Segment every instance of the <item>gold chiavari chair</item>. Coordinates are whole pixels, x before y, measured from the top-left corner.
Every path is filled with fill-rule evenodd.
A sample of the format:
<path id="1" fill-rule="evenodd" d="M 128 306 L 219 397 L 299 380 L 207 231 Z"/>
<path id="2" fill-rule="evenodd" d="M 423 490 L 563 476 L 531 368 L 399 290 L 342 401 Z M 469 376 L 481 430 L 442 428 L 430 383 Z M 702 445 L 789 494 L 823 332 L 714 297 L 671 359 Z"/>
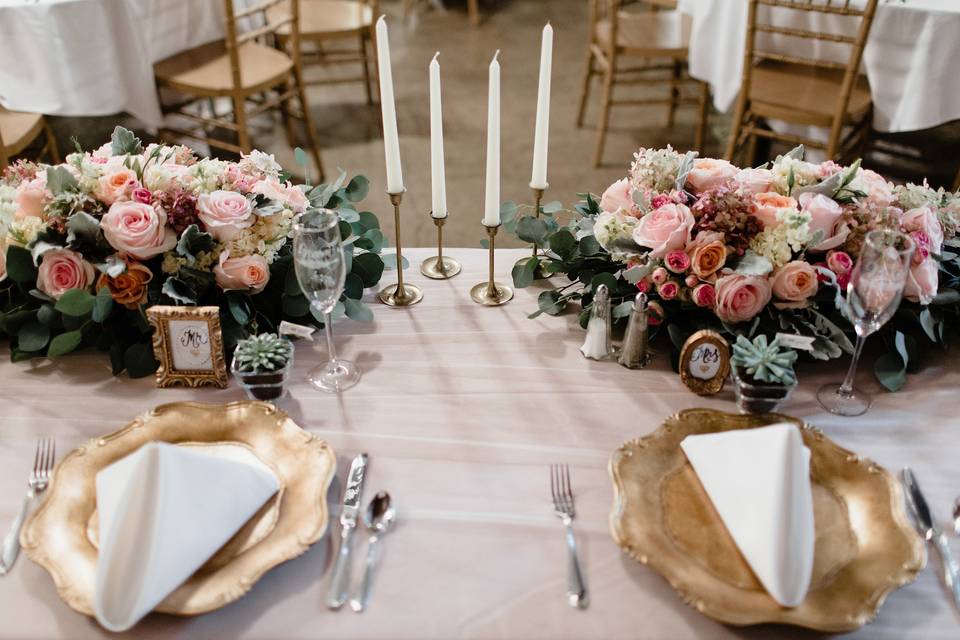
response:
<path id="1" fill-rule="evenodd" d="M 45 142 L 39 154 L 39 158 L 47 155 L 54 164 L 60 163 L 60 158 L 55 138 L 43 115 L 34 113 L 11 111 L 0 108 L 0 173 L 8 166 L 13 156 L 18 155 L 42 134 L 45 134 Z"/>
<path id="2" fill-rule="evenodd" d="M 955 192 L 960 191 L 960 171 L 958 171 L 957 175 L 954 180 L 954 182 L 952 186 L 952 190 Z"/>
<path id="3" fill-rule="evenodd" d="M 872 115 L 872 102 L 869 83 L 860 73 L 860 63 L 876 9 L 877 0 L 852 5 L 850 0 L 750 0 L 742 83 L 726 153 L 726 158 L 732 160 L 737 151 L 747 142 L 747 164 L 753 164 L 758 137 L 825 149 L 828 158 L 839 159 L 864 145 L 869 134 Z M 846 62 L 835 62 L 809 57 L 800 57 L 760 49 L 757 44 L 758 33 L 770 38 L 775 36 L 794 41 L 808 40 L 811 48 L 816 49 L 823 43 L 835 47 L 848 47 L 850 52 Z M 770 19 L 776 9 L 780 16 L 828 16 L 848 27 L 843 33 L 774 25 Z M 827 143 L 803 136 L 775 132 L 763 126 L 763 120 L 777 120 L 793 124 L 820 127 L 830 130 Z M 850 127 L 848 133 L 843 133 L 844 127 Z"/>
<path id="4" fill-rule="evenodd" d="M 162 137 L 169 134 L 196 139 L 218 148 L 239 153 L 249 153 L 252 149 L 249 127 L 250 118 L 278 107 L 282 114 L 289 144 L 293 145 L 292 116 L 301 119 L 304 123 L 313 157 L 322 181 L 323 173 L 319 147 L 304 90 L 300 56 L 299 29 L 299 3 L 286 2 L 286 11 L 278 13 L 269 10 L 285 0 L 264 0 L 236 12 L 232 0 L 224 0 L 226 38 L 179 53 L 156 64 L 154 70 L 159 89 L 171 89 L 186 98 L 164 110 L 195 123 L 196 128 L 191 130 L 166 126 L 160 132 Z M 222 116 L 216 113 L 216 98 L 230 98 L 232 111 Z M 228 142 L 213 136 L 217 128 L 235 132 L 237 143 Z M 288 28 L 287 40 L 290 46 L 284 49 L 273 46 L 279 38 L 277 30 Z M 262 26 L 240 32 L 239 24 L 258 24 Z M 299 102 L 300 110 L 296 114 L 292 108 L 294 98 Z M 202 107 L 209 105 L 210 116 L 203 115 Z"/>
<path id="5" fill-rule="evenodd" d="M 648 0 L 644 3 L 653 11 L 625 13 L 621 8 L 630 2 L 618 0 L 590 0 L 589 40 L 584 77 L 576 125 L 582 127 L 594 76 L 602 76 L 602 102 L 593 162 L 596 168 L 601 164 L 609 123 L 610 109 L 615 106 L 668 105 L 668 126 L 673 127 L 676 109 L 681 105 L 696 104 L 699 109 L 699 120 L 695 135 L 695 149 L 703 150 L 709 102 L 709 86 L 690 77 L 686 70 L 692 18 L 676 11 L 660 11 L 677 5 L 673 0 Z M 638 99 L 613 99 L 614 85 L 656 84 L 670 87 L 667 96 Z M 685 96 L 683 89 L 691 84 L 699 88 L 698 96 Z M 620 66 L 624 58 L 635 61 L 629 66 Z"/>
<path id="6" fill-rule="evenodd" d="M 368 104 L 373 104 L 375 81 L 370 68 L 376 65 L 376 53 L 374 45 L 374 25 L 379 13 L 379 2 L 375 0 L 299 0 L 300 28 L 300 45 L 309 44 L 311 48 L 301 50 L 302 65 L 314 64 L 325 67 L 353 64 L 360 64 L 362 74 L 358 76 L 317 79 L 306 81 L 306 85 L 325 85 L 355 83 L 363 83 Z M 281 42 L 286 46 L 290 38 L 290 25 L 284 25 L 277 32 Z M 279 6 L 271 8 L 271 13 L 284 12 L 285 8 Z M 347 46 L 350 41 L 356 42 L 356 47 Z"/>

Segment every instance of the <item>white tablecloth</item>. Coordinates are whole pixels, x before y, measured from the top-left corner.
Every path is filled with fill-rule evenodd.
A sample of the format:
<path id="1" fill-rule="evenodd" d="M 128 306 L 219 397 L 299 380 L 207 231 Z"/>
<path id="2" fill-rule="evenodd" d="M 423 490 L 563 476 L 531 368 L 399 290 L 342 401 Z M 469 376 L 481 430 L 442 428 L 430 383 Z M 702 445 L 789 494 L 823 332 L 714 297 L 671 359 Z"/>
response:
<path id="1" fill-rule="evenodd" d="M 960 76 L 956 69 L 956 61 L 960 59 L 960 0 L 880 0 L 865 52 L 863 66 L 870 82 L 875 109 L 874 125 L 877 130 L 891 132 L 925 129 L 960 118 Z M 693 76 L 711 84 L 716 108 L 726 112 L 732 105 L 740 89 L 745 42 L 748 0 L 680 0 L 678 8 L 694 17 L 690 49 L 690 71 Z M 777 9 L 777 18 L 782 15 L 785 24 L 800 28 L 813 29 L 839 25 L 848 18 Z M 811 41 L 777 35 L 772 42 L 774 49 L 811 58 Z M 821 42 L 818 57 L 843 61 L 849 53 L 850 47 Z"/>
<path id="2" fill-rule="evenodd" d="M 139 119 L 151 130 L 163 122 L 152 69 L 152 64 L 182 50 L 223 37 L 223 0 L 0 0 L 0 104 L 10 109 L 58 115 L 85 116 L 106 115 L 126 111 Z"/>
<path id="3" fill-rule="evenodd" d="M 271 571 L 242 599 L 216 612 L 193 618 L 151 615 L 131 632 L 135 638 L 385 638 L 394 639 L 509 638 L 700 639 L 719 640 L 815 637 L 791 627 L 727 628 L 690 609 L 658 574 L 626 556 L 611 539 L 608 520 L 613 494 L 606 463 L 624 441 L 650 433 L 671 413 L 694 406 L 736 411 L 729 385 L 717 396 L 702 399 L 686 389 L 670 368 L 665 348 L 649 368 L 637 371 L 585 359 L 577 352 L 584 336 L 573 315 L 528 319 L 542 286 L 521 290 L 507 306 L 486 309 L 470 301 L 469 288 L 486 277 L 486 251 L 451 248 L 448 254 L 463 261 L 463 273 L 448 281 L 427 281 L 416 268 L 431 250 L 410 249 L 408 279 L 424 289 L 423 303 L 408 310 L 373 304 L 374 324 L 337 323 L 337 351 L 364 369 L 360 384 L 339 397 L 318 392 L 306 383 L 306 372 L 325 359 L 323 339 L 298 345 L 289 398 L 281 404 L 300 425 L 328 441 L 338 454 L 340 475 L 359 450 L 371 454 L 365 501 L 380 489 L 389 489 L 398 509 L 398 525 L 386 538 L 368 612 L 330 611 L 323 604 L 337 528 L 302 556 Z M 154 405 L 181 400 L 225 402 L 242 398 L 241 389 L 155 389 L 152 379 L 112 378 L 106 353 L 88 352 L 63 357 L 60 362 L 10 363 L 5 345 L 0 360 L 0 535 L 18 510 L 38 434 L 55 436 L 60 455 L 96 436 L 115 430 Z M 960 373 L 955 356 L 931 348 L 926 370 L 911 376 L 901 393 L 884 393 L 872 377 L 870 355 L 865 356 L 856 382 L 876 397 L 874 406 L 863 418 L 842 418 L 823 413 L 814 397 L 819 384 L 842 378 L 847 361 L 800 366 L 800 384 L 782 411 L 808 420 L 838 442 L 894 471 L 911 464 L 942 522 L 960 488 L 958 396 Z M 10 575 L 0 578 L 0 636 L 20 638 L 112 638 L 94 623 L 69 609 L 57 596 L 51 576 L 22 556 Z M 875 621 L 848 637 L 873 640 L 956 639 L 958 619 L 931 565 L 912 584 L 891 594 Z M 553 515 L 549 497 L 548 464 L 570 463 L 577 510 L 576 529 L 592 603 L 586 611 L 572 610 L 565 601 L 566 553 L 561 522 Z M 496 261 L 501 280 L 525 250 L 500 250 Z"/>

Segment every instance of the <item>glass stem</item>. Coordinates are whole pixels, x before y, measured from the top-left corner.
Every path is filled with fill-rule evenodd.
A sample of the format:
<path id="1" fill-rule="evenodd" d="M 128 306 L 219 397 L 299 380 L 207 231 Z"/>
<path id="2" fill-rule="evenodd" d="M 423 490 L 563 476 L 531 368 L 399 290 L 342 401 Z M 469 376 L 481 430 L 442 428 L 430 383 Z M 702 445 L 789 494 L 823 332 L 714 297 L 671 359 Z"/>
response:
<path id="1" fill-rule="evenodd" d="M 324 316 L 325 332 L 327 342 L 329 362 L 336 363 L 336 356 L 333 336 L 332 321 L 332 313 L 327 312 Z"/>
<path id="2" fill-rule="evenodd" d="M 864 336 L 858 335 L 852 360 L 844 381 L 838 391 L 839 395 L 846 396 L 852 395 L 855 374 L 858 362 L 865 340 Z"/>

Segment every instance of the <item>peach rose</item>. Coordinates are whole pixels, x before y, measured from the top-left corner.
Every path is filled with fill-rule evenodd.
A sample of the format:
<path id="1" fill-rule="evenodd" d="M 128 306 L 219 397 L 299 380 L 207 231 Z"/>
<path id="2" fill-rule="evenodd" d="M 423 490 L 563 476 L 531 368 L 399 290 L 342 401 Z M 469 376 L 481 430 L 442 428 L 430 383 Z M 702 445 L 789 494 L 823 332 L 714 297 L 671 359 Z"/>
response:
<path id="1" fill-rule="evenodd" d="M 621 209 L 625 212 L 632 214 L 635 207 L 632 197 L 632 187 L 629 179 L 625 178 L 610 185 L 603 194 L 600 201 L 600 207 L 603 212 L 615 213 Z"/>
<path id="2" fill-rule="evenodd" d="M 816 271 L 810 264 L 799 260 L 789 262 L 775 272 L 772 278 L 772 293 L 779 300 L 790 303 L 788 306 L 803 306 L 809 298 L 816 294 L 818 287 L 818 279 Z"/>
<path id="3" fill-rule="evenodd" d="M 173 230 L 166 227 L 166 214 L 161 210 L 140 202 L 124 201 L 114 203 L 101 220 L 101 227 L 109 244 L 116 250 L 142 260 L 148 259 L 173 248 L 177 242 L 177 237 Z"/>
<path id="4" fill-rule="evenodd" d="M 936 213 L 928 204 L 908 211 L 903 214 L 902 226 L 905 231 L 910 233 L 923 232 L 928 242 L 926 246 L 931 253 L 941 254 L 944 238 L 944 232 Z"/>
<path id="5" fill-rule="evenodd" d="M 784 209 L 791 209 L 796 210 L 798 206 L 797 202 L 794 198 L 773 192 L 755 194 L 752 209 L 753 215 L 758 218 L 765 229 L 778 226 L 780 223 L 777 218 L 777 211 Z"/>
<path id="6" fill-rule="evenodd" d="M 250 201 L 244 196 L 235 192 L 219 190 L 200 195 L 197 202 L 198 216 L 203 223 L 207 231 L 217 240 L 221 242 L 227 242 L 235 238 L 241 230 L 252 226 L 255 222 Z"/>
<path id="7" fill-rule="evenodd" d="M 760 313 L 769 302 L 771 297 L 771 287 L 769 282 L 765 277 L 757 276 L 747 276 L 739 274 L 724 275 L 716 281 L 715 294 L 716 299 L 714 311 L 722 321 L 733 324 L 750 320 Z"/>
<path id="8" fill-rule="evenodd" d="M 633 239 L 638 245 L 652 249 L 648 255 L 654 259 L 660 258 L 670 251 L 684 248 L 690 242 L 692 228 L 695 223 L 695 219 L 689 208 L 684 205 L 672 204 L 667 204 L 645 215 L 639 222 L 633 232 Z"/>
<path id="9" fill-rule="evenodd" d="M 52 249 L 43 254 L 38 273 L 37 288 L 52 298 L 58 299 L 67 291 L 71 289 L 87 289 L 93 282 L 95 275 L 94 267 L 82 257 L 79 253 L 65 249 Z"/>
<path id="10" fill-rule="evenodd" d="M 938 293 L 939 273 L 939 267 L 937 261 L 933 258 L 927 258 L 920 263 L 912 266 L 907 276 L 904 291 L 904 297 L 913 302 L 917 302 L 923 305 L 928 305 Z"/>
<path id="11" fill-rule="evenodd" d="M 749 195 L 754 195 L 771 191 L 773 187 L 775 180 L 773 173 L 768 169 L 744 169 L 738 172 L 733 178 L 742 192 Z"/>
<path id="12" fill-rule="evenodd" d="M 236 258 L 230 258 L 228 252 L 224 251 L 220 256 L 218 265 L 214 267 L 214 272 L 217 283 L 225 290 L 248 290 L 254 293 L 259 293 L 265 288 L 269 280 L 269 269 L 265 258 L 260 255 L 252 255 Z"/>
<path id="13" fill-rule="evenodd" d="M 52 194 L 46 187 L 46 178 L 45 174 L 41 174 L 29 181 L 24 181 L 16 188 L 15 201 L 17 205 L 16 217 L 20 218 L 29 217 L 42 217 L 44 204 L 47 199 L 52 198 Z"/>
<path id="14" fill-rule="evenodd" d="M 97 288 L 107 288 L 110 292 L 113 300 L 129 309 L 136 309 L 147 301 L 148 290 L 147 285 L 153 280 L 153 275 L 149 268 L 139 263 L 133 262 L 128 264 L 125 272 L 114 278 L 104 273 L 98 279 Z"/>
<path id="15" fill-rule="evenodd" d="M 843 210 L 840 205 L 831 198 L 824 195 L 807 192 L 800 195 L 799 200 L 801 210 L 809 214 L 811 218 L 809 229 L 811 235 L 819 231 L 823 231 L 823 238 L 816 246 L 810 247 L 810 251 L 821 252 L 836 248 L 845 242 L 850 230 L 842 220 Z"/>
<path id="16" fill-rule="evenodd" d="M 118 201 L 130 199 L 131 194 L 139 185 L 136 173 L 132 170 L 125 167 L 119 166 L 106 171 L 99 177 L 94 193 L 96 197 L 107 205 L 111 205 Z"/>
<path id="17" fill-rule="evenodd" d="M 273 178 L 268 178 L 255 182 L 250 191 L 254 193 L 262 195 L 268 198 L 282 203 L 288 207 L 294 212 L 299 213 L 305 210 L 308 203 L 306 196 L 300 189 L 288 183 L 284 184 Z"/>
<path id="18" fill-rule="evenodd" d="M 693 167 L 687 177 L 687 183 L 698 193 L 727 182 L 731 180 L 738 172 L 737 168 L 726 160 L 709 158 L 694 159 Z"/>
<path id="19" fill-rule="evenodd" d="M 706 278 L 712 275 L 722 268 L 727 258 L 727 250 L 721 232 L 702 232 L 687 246 L 686 250 L 691 260 L 691 272 L 700 278 Z"/>

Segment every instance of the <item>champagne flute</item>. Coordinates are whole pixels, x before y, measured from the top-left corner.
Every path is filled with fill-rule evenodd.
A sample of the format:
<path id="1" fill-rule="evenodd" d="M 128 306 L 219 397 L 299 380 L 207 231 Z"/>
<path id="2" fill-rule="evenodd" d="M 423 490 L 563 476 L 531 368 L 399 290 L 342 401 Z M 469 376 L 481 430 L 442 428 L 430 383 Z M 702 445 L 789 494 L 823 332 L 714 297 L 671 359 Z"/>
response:
<path id="1" fill-rule="evenodd" d="M 817 397 L 821 405 L 832 413 L 844 416 L 859 416 L 866 412 L 871 404 L 871 396 L 853 386 L 855 371 L 866 337 L 880 329 L 893 315 L 899 306 L 907 276 L 910 269 L 915 245 L 909 236 L 894 230 L 875 230 L 866 234 L 861 254 L 851 274 L 847 288 L 846 313 L 854 327 L 857 337 L 852 361 L 844 382 L 824 385 L 819 389 Z"/>
<path id="2" fill-rule="evenodd" d="M 360 380 L 361 372 L 353 362 L 336 358 L 332 324 L 332 313 L 343 291 L 346 277 L 346 266 L 339 224 L 339 217 L 334 211 L 326 209 L 312 209 L 300 215 L 294 225 L 293 255 L 295 272 L 301 289 L 313 308 L 323 315 L 328 349 L 328 362 L 311 370 L 308 375 L 309 382 L 322 391 L 337 393 L 353 386 Z"/>

